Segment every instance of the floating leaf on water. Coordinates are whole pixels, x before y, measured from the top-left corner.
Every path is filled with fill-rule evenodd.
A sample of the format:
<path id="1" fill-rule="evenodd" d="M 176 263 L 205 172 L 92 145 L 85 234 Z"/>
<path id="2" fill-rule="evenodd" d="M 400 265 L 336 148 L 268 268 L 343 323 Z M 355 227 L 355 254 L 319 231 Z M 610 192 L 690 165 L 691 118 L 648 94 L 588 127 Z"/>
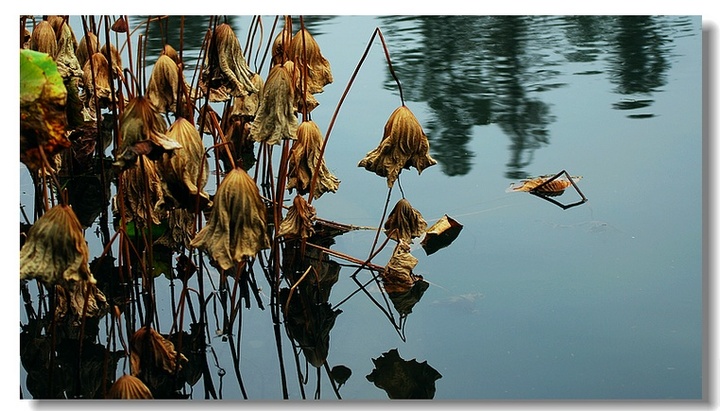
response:
<path id="1" fill-rule="evenodd" d="M 436 392 L 435 381 L 443 377 L 440 373 L 424 361 L 420 363 L 415 360 L 405 360 L 400 357 L 397 349 L 391 349 L 380 357 L 372 359 L 375 367 L 371 373 L 366 376 L 367 380 L 385 391 L 390 399 L 433 399 Z"/>
<path id="2" fill-rule="evenodd" d="M 554 196 L 562 194 L 564 190 L 571 186 L 572 182 L 567 177 L 563 176 L 558 177 L 549 182 L 555 175 L 550 174 L 526 179 L 516 183 L 512 183 L 506 190 L 506 192 L 537 192 L 549 196 Z M 571 177 L 574 182 L 578 182 L 583 176 L 573 176 Z"/>
<path id="3" fill-rule="evenodd" d="M 392 187 L 403 168 L 408 170 L 411 166 L 416 168 L 419 175 L 426 168 L 438 163 L 429 154 L 429 143 L 420 123 L 408 107 L 403 105 L 398 108 L 391 114 L 384 128 L 383 138 L 377 148 L 371 151 L 357 165 L 382 177 L 386 177 L 388 187 Z"/>
<path id="4" fill-rule="evenodd" d="M 431 255 L 437 251 L 448 246 L 457 238 L 463 227 L 464 226 L 446 214 L 429 228 L 426 232 L 421 244 L 427 255 Z"/>

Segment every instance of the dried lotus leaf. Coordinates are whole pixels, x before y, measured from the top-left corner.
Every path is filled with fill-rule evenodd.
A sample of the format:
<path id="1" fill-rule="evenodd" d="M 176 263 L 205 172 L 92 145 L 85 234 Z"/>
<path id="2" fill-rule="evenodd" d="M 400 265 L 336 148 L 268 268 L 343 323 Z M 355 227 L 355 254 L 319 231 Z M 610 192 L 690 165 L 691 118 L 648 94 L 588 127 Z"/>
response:
<path id="1" fill-rule="evenodd" d="M 412 273 L 412 271 L 419 261 L 410 252 L 410 245 L 401 241 L 396 245 L 391 258 L 381 275 L 384 288 L 389 293 L 401 293 L 409 291 L 413 286 L 417 279 Z"/>
<path id="2" fill-rule="evenodd" d="M 316 215 L 315 208 L 310 204 L 301 195 L 296 195 L 293 201 L 293 205 L 289 209 L 287 214 L 281 223 L 277 235 L 282 237 L 291 238 L 310 238 L 314 233 L 313 225 Z"/>
<path id="3" fill-rule="evenodd" d="M 431 255 L 437 251 L 448 246 L 457 238 L 463 227 L 464 226 L 446 214 L 429 228 L 426 232 L 421 244 L 427 255 Z"/>
<path id="4" fill-rule="evenodd" d="M 117 379 L 110 388 L 107 393 L 105 398 L 108 399 L 155 399 L 154 398 L 150 390 L 141 379 L 129 374 L 125 374 Z"/>
<path id="5" fill-rule="evenodd" d="M 383 138 L 377 148 L 371 151 L 359 162 L 358 166 L 363 167 L 367 170 L 373 172 L 382 177 L 386 177 L 388 187 L 392 187 L 403 168 L 408 169 L 412 166 L 416 168 L 419 174 L 426 168 L 437 163 L 429 154 L 429 142 L 419 122 L 412 112 L 404 105 L 396 109 L 389 118 L 384 128 Z"/>
<path id="6" fill-rule="evenodd" d="M 258 142 L 264 142 L 268 144 L 278 144 L 284 139 L 297 139 L 298 121 L 295 111 L 295 97 L 293 80 L 294 66 L 292 62 L 288 62 L 283 65 L 276 65 L 271 69 L 264 86 L 258 110 L 252 123 L 250 132 L 253 139 Z"/>
<path id="7" fill-rule="evenodd" d="M 385 232 L 390 238 L 399 241 L 404 241 L 408 243 L 412 242 L 413 238 L 419 237 L 426 231 L 427 224 L 420 212 L 413 208 L 407 199 L 403 198 L 398 201 L 393 209 L 388 216 L 384 226 Z"/>
<path id="8" fill-rule="evenodd" d="M 564 190 L 571 186 L 572 182 L 564 176 L 553 179 L 554 175 L 544 175 L 542 176 L 525 179 L 517 183 L 514 183 L 505 191 L 510 192 L 535 192 L 550 196 L 554 196 L 562 194 Z M 573 182 L 579 181 L 583 176 L 571 176 Z"/>
<path id="9" fill-rule="evenodd" d="M 28 236 L 20 251 L 20 279 L 38 279 L 46 284 L 65 284 L 77 281 L 86 281 L 94 284 L 96 281 L 88 265 L 89 253 L 88 246 L 83 233 L 83 229 L 72 208 L 66 205 L 56 205 L 49 210 L 34 223 L 28 232 Z"/>
<path id="10" fill-rule="evenodd" d="M 336 192 L 341 181 L 329 171 L 325 163 L 322 153 L 323 140 L 321 131 L 315 122 L 310 120 L 301 123 L 297 131 L 297 139 L 294 143 L 290 153 L 287 188 L 291 191 L 295 189 L 300 195 L 310 193 L 313 177 L 317 169 L 317 176 L 313 190 L 313 196 L 316 200 L 326 192 Z"/>
<path id="11" fill-rule="evenodd" d="M 204 250 L 209 253 L 212 258 L 223 270 L 227 270 L 246 258 L 253 258 L 260 250 L 269 248 L 270 244 L 267 232 L 266 208 L 255 182 L 242 168 L 235 168 L 227 174 L 218 187 L 207 223 L 197 234 L 191 242 L 191 246 Z"/>

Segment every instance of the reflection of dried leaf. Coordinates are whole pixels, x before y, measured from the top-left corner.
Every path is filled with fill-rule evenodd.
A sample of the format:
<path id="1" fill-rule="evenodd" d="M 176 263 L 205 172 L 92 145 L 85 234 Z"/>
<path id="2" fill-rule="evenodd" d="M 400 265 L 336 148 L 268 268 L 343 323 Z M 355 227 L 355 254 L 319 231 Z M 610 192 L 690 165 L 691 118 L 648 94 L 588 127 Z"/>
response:
<path id="1" fill-rule="evenodd" d="M 181 208 L 178 208 L 168 211 L 167 218 L 167 228 L 159 238 L 154 243 L 164 246 L 172 250 L 179 251 L 183 248 L 190 248 L 190 243 L 196 232 L 195 223 L 196 225 L 196 216 L 194 212 Z"/>
<path id="2" fill-rule="evenodd" d="M 437 163 L 429 156 L 429 143 L 427 137 L 424 133 L 420 124 L 409 108 L 403 105 L 393 112 L 385 125 L 383 137 L 378 147 L 371 151 L 359 162 L 358 166 L 363 167 L 367 170 L 375 172 L 379 176 L 387 178 L 388 187 L 392 187 L 403 168 L 408 169 L 412 166 L 416 168 L 419 174 L 426 168 Z"/>
<path id="3" fill-rule="evenodd" d="M 421 236 L 427 227 L 427 223 L 423 218 L 419 211 L 413 208 L 408 200 L 404 198 L 398 201 L 386 220 L 384 227 L 386 235 L 397 241 L 401 240 L 411 244 L 413 238 Z"/>
<path id="4" fill-rule="evenodd" d="M 389 293 L 398 293 L 407 292 L 414 285 L 416 278 L 412 273 L 413 268 L 417 265 L 418 261 L 410 252 L 410 248 L 409 244 L 403 241 L 399 241 L 394 250 L 391 258 L 381 275 L 385 290 Z"/>
<path id="5" fill-rule="evenodd" d="M 281 223 L 277 235 L 288 238 L 308 238 L 314 234 L 313 223 L 316 216 L 315 208 L 311 205 L 301 195 L 296 195 L 293 201 L 293 205 L 289 209 L 287 214 Z"/>
<path id="6" fill-rule="evenodd" d="M 95 280 L 88 266 L 89 251 L 80 223 L 70 207 L 63 205 L 56 205 L 48 211 L 33 224 L 29 231 L 27 239 L 20 251 L 20 279 L 29 279 L 36 278 L 47 284 L 54 284 L 75 281 L 87 281 L 94 284 Z"/>
<path id="7" fill-rule="evenodd" d="M 138 378 L 132 375 L 126 374 L 117 379 L 111 387 L 106 395 L 106 399 L 153 399 L 152 394 L 147 386 Z"/>
<path id="8" fill-rule="evenodd" d="M 153 106 L 149 99 L 144 96 L 139 96 L 130 100 L 120 118 L 120 137 L 121 141 L 116 158 L 115 165 L 124 168 L 135 161 L 138 155 L 144 154 L 153 159 L 159 159 L 163 153 L 180 148 L 180 144 L 166 136 L 166 123 L 162 116 Z"/>
<path id="9" fill-rule="evenodd" d="M 440 219 L 427 230 L 425 236 L 421 242 L 421 244 L 427 255 L 430 255 L 441 249 L 450 245 L 458 236 L 463 227 L 464 226 L 449 216 L 445 215 Z"/>
<path id="10" fill-rule="evenodd" d="M 435 394 L 435 381 L 443 376 L 425 361 L 419 363 L 414 359 L 409 361 L 401 358 L 397 349 L 391 349 L 380 357 L 372 359 L 375 367 L 371 373 L 365 377 L 377 387 L 385 390 L 390 399 L 433 399 Z"/>
<path id="11" fill-rule="evenodd" d="M 293 144 L 289 160 L 288 179 L 287 190 L 296 189 L 299 194 L 305 194 L 309 193 L 314 172 L 317 168 L 318 175 L 316 180 L 313 194 L 315 199 L 319 198 L 325 192 L 336 192 L 340 183 L 339 179 L 333 175 L 327 167 L 321 152 L 323 143 L 321 132 L 315 121 L 303 121 L 297 129 L 297 139 Z"/>
<path id="12" fill-rule="evenodd" d="M 260 196 L 258 188 L 254 180 L 241 168 L 235 168 L 227 174 L 218 187 L 207 223 L 191 242 L 191 246 L 206 250 L 222 269 L 226 270 L 246 258 L 252 258 L 261 250 L 271 247 L 267 233 L 266 208 Z"/>
<path id="13" fill-rule="evenodd" d="M 505 192 L 518 192 L 516 191 L 527 192 L 534 191 L 545 195 L 552 196 L 560 195 L 566 189 L 572 185 L 571 181 L 565 176 L 561 176 L 551 181 L 548 181 L 555 175 L 544 175 L 542 176 L 525 179 L 517 183 L 513 183 Z M 580 180 L 583 176 L 570 176 L 575 183 Z"/>
<path id="14" fill-rule="evenodd" d="M 342 386 L 350 377 L 352 373 L 351 369 L 346 366 L 342 365 L 337 365 L 331 368 L 330 377 L 338 384 L 338 388 Z"/>
<path id="15" fill-rule="evenodd" d="M 328 356 L 330 339 L 330 332 L 334 326 L 337 316 L 343 312 L 338 309 L 333 309 L 329 303 L 315 303 L 307 305 L 303 304 L 303 298 L 297 291 L 290 300 L 289 306 L 284 308 L 283 312 L 287 313 L 285 323 L 289 334 L 300 346 L 305 357 L 310 364 L 318 368 L 324 364 Z M 285 288 L 280 290 L 280 301 L 288 301 L 289 289 Z"/>
<path id="16" fill-rule="evenodd" d="M 265 84 L 257 113 L 251 127 L 251 134 L 254 140 L 271 144 L 279 144 L 282 139 L 296 139 L 298 126 L 294 103 L 294 84 L 293 80 L 294 66 L 292 62 L 288 62 L 283 65 L 276 65 L 271 69 Z"/>
<path id="17" fill-rule="evenodd" d="M 178 117 L 168 129 L 166 136 L 179 144 L 183 148 L 164 154 L 158 169 L 161 175 L 166 192 L 173 200 L 176 206 L 193 211 L 198 207 L 202 210 L 210 203 L 209 195 L 203 190 L 209 175 L 209 165 L 200 134 L 191 122 L 182 117 Z"/>
<path id="18" fill-rule="evenodd" d="M 398 313 L 402 316 L 406 316 L 412 312 L 412 308 L 419 302 L 425 292 L 429 287 L 429 283 L 421 278 L 415 281 L 413 285 L 409 290 L 402 292 L 398 292 L 388 293 L 388 295 Z"/>

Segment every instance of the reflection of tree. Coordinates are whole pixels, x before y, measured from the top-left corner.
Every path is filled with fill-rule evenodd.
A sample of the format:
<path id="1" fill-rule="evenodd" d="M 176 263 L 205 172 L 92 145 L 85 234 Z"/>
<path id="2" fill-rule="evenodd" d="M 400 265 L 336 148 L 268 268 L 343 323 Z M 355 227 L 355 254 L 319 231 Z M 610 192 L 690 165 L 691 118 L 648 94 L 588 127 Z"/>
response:
<path id="1" fill-rule="evenodd" d="M 509 167 L 517 171 L 529 163 L 528 154 L 548 141 L 546 128 L 551 119 L 547 105 L 528 97 L 526 79 L 530 79 L 528 72 L 535 68 L 525 62 L 529 24 L 529 18 L 521 17 L 454 16 L 417 17 L 415 36 L 420 45 L 416 47 L 391 43 L 397 41 L 410 42 L 411 38 L 403 27 L 407 18 L 389 17 L 383 18 L 383 26 L 390 28 L 386 35 L 391 45 L 391 50 L 402 50 L 393 54 L 394 65 L 404 85 L 403 91 L 409 100 L 426 101 L 432 110 L 428 131 L 433 157 L 438 160 L 447 175 L 464 175 L 470 171 L 472 154 L 467 147 L 473 126 L 497 123 L 510 137 L 512 154 Z M 546 75 L 554 75 L 548 71 Z"/>
<path id="2" fill-rule="evenodd" d="M 531 163 L 534 150 L 549 142 L 547 127 L 552 119 L 547 104 L 529 97 L 524 80 L 534 68 L 527 61 L 526 51 L 528 39 L 529 19 L 525 17 L 510 16 L 494 18 L 488 28 L 495 41 L 488 50 L 495 62 L 493 76 L 496 87 L 496 102 L 493 116 L 496 122 L 511 140 L 510 150 L 511 156 L 508 166 L 507 177 L 514 179 L 526 177 L 522 169 Z"/>
<path id="3" fill-rule="evenodd" d="M 614 39 L 615 52 L 611 60 L 611 81 L 617 85 L 616 91 L 621 94 L 650 93 L 658 89 L 666 83 L 665 74 L 670 67 L 666 57 L 668 39 L 661 33 L 655 17 L 639 16 L 619 16 L 617 20 L 616 35 Z"/>
<path id="4" fill-rule="evenodd" d="M 393 65 L 403 84 L 403 93 L 409 101 L 426 101 L 431 111 L 426 125 L 433 155 L 447 175 L 464 175 L 470 171 L 473 155 L 467 147 L 471 137 L 471 127 L 496 123 L 511 140 L 507 176 L 512 179 L 528 177 L 523 170 L 531 163 L 534 151 L 550 142 L 548 127 L 554 120 L 548 105 L 538 98 L 538 93 L 553 87 L 563 87 L 563 83 L 551 83 L 561 72 L 552 66 L 565 66 L 571 63 L 591 63 L 604 58 L 610 52 L 610 81 L 617 85 L 616 91 L 621 94 L 652 93 L 665 83 L 664 73 L 669 69 L 666 30 L 659 17 L 624 16 L 444 16 L 400 17 L 390 16 L 379 18 L 392 55 Z M 597 69 L 576 74 L 599 74 L 605 69 L 599 62 Z M 394 81 L 388 76 L 386 88 L 395 90 Z"/>
<path id="5" fill-rule="evenodd" d="M 161 18 L 155 18 L 148 23 L 148 16 L 128 16 L 131 31 L 137 26 L 143 26 L 138 32 L 143 34 L 145 43 L 144 47 L 146 51 L 146 64 L 153 65 L 159 56 L 165 44 L 169 44 L 178 51 L 183 50 L 183 61 L 189 69 L 193 69 L 197 61 L 205 35 L 209 28 L 211 16 L 198 15 L 182 16 L 174 15 Z M 138 47 L 134 43 L 131 47 Z"/>

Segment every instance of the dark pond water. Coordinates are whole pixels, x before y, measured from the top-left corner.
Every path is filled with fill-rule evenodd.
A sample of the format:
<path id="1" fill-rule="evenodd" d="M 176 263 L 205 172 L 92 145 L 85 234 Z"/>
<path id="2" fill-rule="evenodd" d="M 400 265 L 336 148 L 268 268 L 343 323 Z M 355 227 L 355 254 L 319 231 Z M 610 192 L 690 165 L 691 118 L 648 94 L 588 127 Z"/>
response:
<path id="1" fill-rule="evenodd" d="M 374 282 L 358 293 L 358 284 L 370 281 L 370 272 L 357 273 L 345 260 L 328 302 L 340 311 L 329 334 L 328 365 L 346 365 L 353 373 L 339 390 L 343 399 L 388 399 L 387 393 L 368 380 L 378 358 L 395 349 L 401 358 L 427 364 L 442 376 L 434 381 L 434 399 L 486 400 L 509 399 L 701 399 L 703 395 L 702 156 L 702 23 L 699 16 L 445 16 L 423 17 L 328 16 L 304 20 L 332 67 L 334 82 L 316 96 L 320 104 L 312 116 L 325 134 L 335 109 L 376 28 L 381 28 L 406 104 L 422 123 L 436 164 L 419 173 L 405 169 L 391 195 L 391 206 L 404 195 L 431 225 L 447 213 L 464 227 L 452 245 L 427 256 L 416 239 L 411 251 L 418 261 L 415 269 L 430 285 L 398 331 L 376 303 L 384 299 Z M 320 218 L 369 228 L 380 226 L 388 191 L 385 180 L 357 165 L 366 153 L 377 146 L 390 113 L 401 104 L 397 86 L 390 73 L 377 35 L 334 123 L 325 156 L 328 167 L 341 180 L 340 189 L 313 202 Z M 282 399 L 278 359 L 270 312 L 253 306 L 242 313 L 241 374 L 248 399 Z M 576 184 L 589 201 L 566 210 L 540 196 L 505 190 L 523 178 L 563 171 L 584 177 Z M 231 346 L 222 335 L 209 335 L 208 368 L 224 400 L 244 398 L 233 370 Z M 372 248 L 375 230 L 358 230 L 336 237 L 332 250 L 365 259 Z M 200 16 L 186 20 L 185 60 L 196 57 L 209 19 Z M 156 277 L 160 330 L 166 333 L 172 324 L 169 279 Z M 289 342 L 283 342 L 290 399 L 302 397 Z M 32 205 L 32 184 L 21 164 L 21 204 Z M 244 46 L 250 18 L 240 17 L 230 19 Z M 301 366 L 308 379 L 304 395 L 313 399 L 318 374 Z M 336 399 L 324 370 L 320 371 L 321 398 Z M 93 256 L 103 249 L 91 227 L 85 232 Z M 573 189 L 553 199 L 566 205 L 580 199 Z M 387 246 L 372 262 L 384 267 L 393 248 Z M 162 43 L 151 37 L 147 61 L 153 61 Z M 195 400 L 205 398 L 202 381 L 189 390 Z M 121 359 L 117 372 L 128 372 L 129 363 Z M 22 396 L 30 398 L 21 369 Z M 172 44 L 180 33 L 174 28 L 167 33 Z M 258 276 L 264 299 L 269 286 Z"/>

